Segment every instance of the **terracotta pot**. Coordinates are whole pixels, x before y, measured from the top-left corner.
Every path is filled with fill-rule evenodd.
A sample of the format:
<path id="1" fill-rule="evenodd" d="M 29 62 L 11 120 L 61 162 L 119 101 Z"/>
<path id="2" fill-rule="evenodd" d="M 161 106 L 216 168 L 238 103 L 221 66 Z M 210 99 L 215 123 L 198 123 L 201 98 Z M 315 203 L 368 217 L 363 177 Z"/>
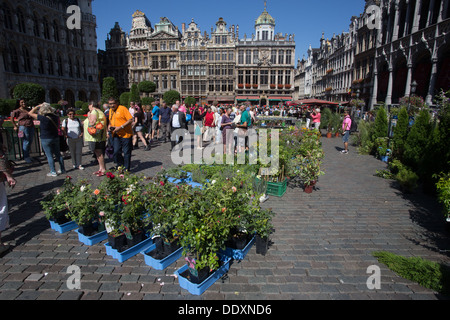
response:
<path id="1" fill-rule="evenodd" d="M 304 192 L 310 194 L 311 194 L 313 190 L 313 186 L 312 185 L 308 185 L 304 187 Z"/>
<path id="2" fill-rule="evenodd" d="M 332 137 L 332 133 L 331 132 L 327 132 L 327 136 L 326 134 L 327 138 L 331 138 Z"/>

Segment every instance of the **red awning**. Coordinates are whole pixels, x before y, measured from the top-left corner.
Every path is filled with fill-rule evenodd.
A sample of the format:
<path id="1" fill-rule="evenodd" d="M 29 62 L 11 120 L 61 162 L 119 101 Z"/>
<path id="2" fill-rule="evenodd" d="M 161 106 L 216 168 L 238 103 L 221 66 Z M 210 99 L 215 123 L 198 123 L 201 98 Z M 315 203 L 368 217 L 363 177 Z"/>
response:
<path id="1" fill-rule="evenodd" d="M 260 100 L 260 97 L 258 96 L 238 96 L 237 95 L 236 100 Z"/>
<path id="2" fill-rule="evenodd" d="M 298 104 L 311 105 L 339 105 L 339 103 L 332 102 L 330 101 L 315 99 L 302 99 L 304 100 L 299 100 L 293 101 Z"/>
<path id="3" fill-rule="evenodd" d="M 286 96 L 270 96 L 269 95 L 268 100 L 273 100 L 288 101 L 292 100 L 292 97 Z"/>

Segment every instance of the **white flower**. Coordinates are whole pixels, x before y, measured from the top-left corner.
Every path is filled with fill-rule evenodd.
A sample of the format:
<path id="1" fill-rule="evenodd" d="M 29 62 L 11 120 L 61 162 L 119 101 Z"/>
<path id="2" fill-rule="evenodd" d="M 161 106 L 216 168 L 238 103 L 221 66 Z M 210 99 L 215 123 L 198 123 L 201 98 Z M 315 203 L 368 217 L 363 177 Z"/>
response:
<path id="1" fill-rule="evenodd" d="M 84 185 L 80 187 L 80 191 L 82 192 L 86 189 L 86 185 L 85 187 Z"/>
<path id="2" fill-rule="evenodd" d="M 213 180 L 211 183 L 211 184 L 215 184 L 216 182 L 216 180 Z"/>
<path id="3" fill-rule="evenodd" d="M 135 187 L 132 183 L 127 189 L 126 187 L 127 194 L 131 193 L 135 188 Z"/>

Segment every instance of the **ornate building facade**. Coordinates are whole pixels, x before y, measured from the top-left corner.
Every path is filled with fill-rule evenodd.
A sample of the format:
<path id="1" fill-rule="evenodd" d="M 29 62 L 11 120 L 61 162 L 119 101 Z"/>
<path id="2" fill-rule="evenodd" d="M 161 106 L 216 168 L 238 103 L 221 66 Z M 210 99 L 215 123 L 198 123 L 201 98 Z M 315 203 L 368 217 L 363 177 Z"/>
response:
<path id="1" fill-rule="evenodd" d="M 384 102 L 388 105 L 398 103 L 400 98 L 411 95 L 411 84 L 415 81 L 417 85 L 415 94 L 424 98 L 428 105 L 434 105 L 434 98 L 442 88 L 445 91 L 450 89 L 450 5 L 448 0 L 383 0 L 379 2 L 382 13 L 382 28 L 378 34 L 374 60 L 373 89 L 368 102 L 370 106 L 378 102 Z"/>
<path id="2" fill-rule="evenodd" d="M 255 32 L 249 39 L 245 34 L 243 39 L 240 39 L 236 45 L 237 60 L 236 63 L 237 85 L 236 92 L 236 102 L 250 101 L 254 104 L 265 105 L 272 105 L 291 100 L 294 89 L 295 47 L 294 35 L 275 33 L 275 20 L 265 9 L 255 22 Z"/>
<path id="3" fill-rule="evenodd" d="M 187 27 L 183 22 L 181 32 L 165 17 L 153 27 L 143 12 L 137 11 L 133 14 L 132 27 L 129 35 L 123 40 L 124 33 L 117 24 L 110 32 L 105 52 L 98 52 L 103 76 L 112 75 L 120 82 L 117 77 L 124 73 L 122 64 L 117 65 L 118 59 L 109 57 L 119 57 L 126 53 L 128 61 L 128 86 L 146 80 L 153 81 L 158 87 L 154 95 L 155 99 L 161 99 L 164 92 L 172 89 L 179 91 L 183 99 L 189 96 L 195 97 L 198 103 L 212 103 L 216 101 L 225 104 L 232 104 L 249 100 L 253 103 L 274 104 L 292 99 L 295 63 L 295 43 L 293 35 L 275 34 L 275 21 L 265 9 L 255 23 L 255 33 L 251 39 L 239 39 L 239 26 L 228 27 L 223 18 L 219 18 L 209 35 L 205 32 L 203 33 L 193 19 Z M 117 40 L 119 44 L 113 45 L 113 39 Z"/>
<path id="4" fill-rule="evenodd" d="M 57 103 L 61 98 L 69 102 L 69 106 L 73 106 L 76 100 L 84 101 L 100 99 L 100 90 L 98 82 L 97 40 L 96 31 L 96 19 L 92 12 L 91 0 L 33 0 L 29 1 L 19 0 L 14 1 L 2 0 L 0 4 L 0 98 L 11 97 L 14 88 L 18 83 L 31 82 L 42 85 L 46 91 L 46 100 L 51 103 Z M 81 10 L 81 28 L 70 30 L 67 26 L 66 21 L 70 15 L 66 13 L 67 7 L 73 4 L 78 5 Z"/>

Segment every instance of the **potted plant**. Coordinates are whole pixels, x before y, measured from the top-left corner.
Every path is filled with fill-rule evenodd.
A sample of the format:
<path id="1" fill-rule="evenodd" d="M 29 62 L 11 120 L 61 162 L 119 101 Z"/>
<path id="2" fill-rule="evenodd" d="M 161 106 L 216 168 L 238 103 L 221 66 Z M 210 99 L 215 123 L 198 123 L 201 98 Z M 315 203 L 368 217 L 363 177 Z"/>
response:
<path id="1" fill-rule="evenodd" d="M 91 245 L 107 239 L 107 235 L 103 221 L 101 221 L 96 203 L 96 195 L 100 192 L 98 189 L 92 190 L 91 186 L 86 180 L 80 180 L 75 186 L 76 193 L 69 203 L 69 209 L 68 216 L 80 226 L 77 232 L 79 236 L 79 240 L 87 245 Z"/>
<path id="2" fill-rule="evenodd" d="M 304 184 L 304 193 L 312 193 L 313 188 L 318 180 L 319 176 L 325 174 L 320 170 L 321 163 L 323 156 L 323 151 L 320 149 L 314 149 L 310 151 L 307 151 L 306 156 L 300 155 L 295 158 L 298 164 L 298 174 L 300 178 Z"/>
<path id="3" fill-rule="evenodd" d="M 443 211 L 446 223 L 446 226 L 448 230 L 450 226 L 450 173 L 440 173 L 442 174 L 438 177 L 439 179 L 436 185 L 438 196 L 439 202 L 442 203 L 443 207 Z"/>
<path id="4" fill-rule="evenodd" d="M 46 217 L 50 222 L 51 228 L 61 233 L 64 233 L 73 229 L 77 227 L 76 223 L 67 216 L 68 212 L 69 202 L 74 195 L 74 191 L 75 187 L 71 181 L 71 177 L 67 176 L 64 181 L 62 188 L 58 189 L 54 192 L 49 193 L 40 203 L 43 209 L 44 213 Z"/>
<path id="5" fill-rule="evenodd" d="M 272 221 L 274 214 L 271 210 L 261 209 L 256 211 L 257 213 L 254 218 L 254 222 L 253 226 L 256 234 L 256 253 L 258 254 L 265 255 L 268 250 L 269 241 L 269 237 L 273 229 Z"/>
<path id="6" fill-rule="evenodd" d="M 246 83 L 245 86 L 246 89 L 250 89 L 251 88 L 251 84 Z"/>
<path id="7" fill-rule="evenodd" d="M 253 89 L 257 89 L 258 88 L 258 84 L 254 84 L 252 85 Z"/>
<path id="8" fill-rule="evenodd" d="M 270 84 L 270 89 L 275 89 L 276 88 L 276 84 Z"/>
<path id="9" fill-rule="evenodd" d="M 278 86 L 278 89 L 283 89 L 284 85 L 282 84 L 278 84 L 277 88 Z"/>
<path id="10" fill-rule="evenodd" d="M 333 130 L 335 137 L 339 137 L 339 134 L 341 130 L 341 125 L 342 123 L 340 115 L 336 113 L 334 113 L 331 118 Z"/>
<path id="11" fill-rule="evenodd" d="M 244 84 L 238 84 L 238 88 L 241 89 L 245 88 L 244 87 Z"/>

